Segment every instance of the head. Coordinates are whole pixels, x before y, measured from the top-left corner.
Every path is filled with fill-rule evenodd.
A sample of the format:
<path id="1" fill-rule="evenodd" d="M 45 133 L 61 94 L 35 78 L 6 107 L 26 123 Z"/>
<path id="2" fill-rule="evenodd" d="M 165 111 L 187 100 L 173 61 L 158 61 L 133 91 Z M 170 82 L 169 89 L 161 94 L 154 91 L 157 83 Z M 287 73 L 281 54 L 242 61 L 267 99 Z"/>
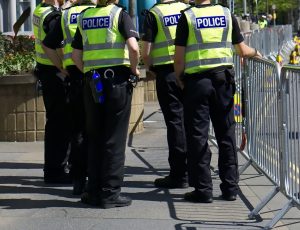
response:
<path id="1" fill-rule="evenodd" d="M 118 4 L 119 2 L 119 0 L 97 0 L 97 4 L 102 5 L 111 4 L 109 3 L 114 3 Z"/>
<path id="2" fill-rule="evenodd" d="M 41 2 L 45 3 L 57 6 L 58 7 L 62 6 L 64 4 L 65 0 L 44 0 Z"/>

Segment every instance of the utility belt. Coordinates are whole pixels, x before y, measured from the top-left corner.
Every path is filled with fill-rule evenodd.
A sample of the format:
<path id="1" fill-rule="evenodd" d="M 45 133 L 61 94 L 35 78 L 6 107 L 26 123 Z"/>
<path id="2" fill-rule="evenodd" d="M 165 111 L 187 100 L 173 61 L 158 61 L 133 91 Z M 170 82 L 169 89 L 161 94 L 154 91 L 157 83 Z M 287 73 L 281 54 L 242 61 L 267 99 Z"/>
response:
<path id="1" fill-rule="evenodd" d="M 132 88 L 136 86 L 139 80 L 139 78 L 131 73 L 130 69 L 129 68 L 122 68 L 115 70 L 117 69 L 111 68 L 100 68 L 96 70 L 91 70 L 86 73 L 85 74 L 85 82 L 90 86 L 95 103 L 98 103 L 103 104 L 105 100 L 105 92 L 112 91 L 112 90 L 116 85 L 127 84 Z M 119 70 L 123 69 L 123 71 Z"/>

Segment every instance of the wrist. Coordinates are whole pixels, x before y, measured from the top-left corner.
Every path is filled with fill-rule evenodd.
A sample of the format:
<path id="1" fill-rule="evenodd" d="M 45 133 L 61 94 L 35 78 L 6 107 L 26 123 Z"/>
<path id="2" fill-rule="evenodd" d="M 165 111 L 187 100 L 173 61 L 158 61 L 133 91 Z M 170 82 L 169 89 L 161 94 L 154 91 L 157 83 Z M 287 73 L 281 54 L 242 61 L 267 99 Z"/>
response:
<path id="1" fill-rule="evenodd" d="M 254 55 L 252 57 L 258 56 L 257 55 L 258 51 L 256 50 L 258 49 L 254 48 Z"/>

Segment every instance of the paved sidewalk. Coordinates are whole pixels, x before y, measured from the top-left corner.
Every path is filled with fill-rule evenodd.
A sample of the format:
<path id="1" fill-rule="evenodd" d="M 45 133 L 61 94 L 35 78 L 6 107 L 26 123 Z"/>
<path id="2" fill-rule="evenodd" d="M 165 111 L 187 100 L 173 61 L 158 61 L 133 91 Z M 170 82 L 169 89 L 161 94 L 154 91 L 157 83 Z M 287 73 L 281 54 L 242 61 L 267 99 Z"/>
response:
<path id="1" fill-rule="evenodd" d="M 104 210 L 88 206 L 79 202 L 79 197 L 71 196 L 71 186 L 50 186 L 43 183 L 43 142 L 29 143 L 16 143 L 0 142 L 0 230 L 96 230 L 187 230 L 210 229 L 262 229 L 273 217 L 287 201 L 283 196 L 278 195 L 261 211 L 261 215 L 252 221 L 247 218 L 248 214 L 273 187 L 269 181 L 250 166 L 241 177 L 240 183 L 241 191 L 236 201 L 230 202 L 219 199 L 220 191 L 218 186 L 220 182 L 217 176 L 213 171 L 214 185 L 214 202 L 210 204 L 195 204 L 186 202 L 182 199 L 184 193 L 193 189 L 158 189 L 153 186 L 154 179 L 160 176 L 164 176 L 168 173 L 166 131 L 162 116 L 157 103 L 145 103 L 145 132 L 128 138 L 125 181 L 122 191 L 133 199 L 133 204 L 127 207 Z M 286 230 L 300 230 L 300 211 L 294 208 L 276 225 L 275 229 Z M 213 148 L 213 157 L 212 166 L 216 167 L 217 150 Z M 244 160 L 241 156 L 239 164 L 243 164 Z"/>

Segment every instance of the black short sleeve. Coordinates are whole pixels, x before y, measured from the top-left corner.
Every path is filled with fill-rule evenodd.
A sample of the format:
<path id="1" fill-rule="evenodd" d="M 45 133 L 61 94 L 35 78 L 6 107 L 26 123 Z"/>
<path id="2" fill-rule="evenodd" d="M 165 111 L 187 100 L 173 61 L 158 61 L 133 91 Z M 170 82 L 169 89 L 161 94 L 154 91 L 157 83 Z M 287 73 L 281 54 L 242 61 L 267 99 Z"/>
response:
<path id="1" fill-rule="evenodd" d="M 145 31 L 144 36 L 143 34 L 142 40 L 145 41 L 152 43 L 155 41 L 155 38 L 158 32 L 157 22 L 155 17 L 152 12 L 148 12 L 145 18 L 143 26 L 143 31 Z"/>
<path id="2" fill-rule="evenodd" d="M 78 27 L 77 30 L 76 30 L 74 38 L 72 42 L 72 45 L 71 45 L 74 49 L 83 50 L 82 36 L 80 31 Z"/>
<path id="3" fill-rule="evenodd" d="M 177 46 L 186 46 L 188 38 L 189 30 L 187 21 L 186 17 L 184 13 L 183 12 L 178 22 L 177 28 L 176 30 L 176 34 L 175 43 L 173 43 Z"/>
<path id="4" fill-rule="evenodd" d="M 244 41 L 244 39 L 241 33 L 236 17 L 233 14 L 232 17 L 232 43 L 233 45 L 238 44 Z"/>
<path id="5" fill-rule="evenodd" d="M 63 44 L 63 32 L 61 26 L 61 17 L 60 20 L 55 20 L 55 24 L 53 28 L 47 34 L 44 40 L 43 39 L 43 44 L 48 47 L 52 49 L 54 49 L 61 48 Z"/>
<path id="6" fill-rule="evenodd" d="M 43 28 L 46 34 L 50 32 L 50 31 L 54 29 L 55 26 L 57 21 L 60 21 L 61 17 L 61 12 L 59 11 L 55 10 L 53 11 L 47 15 L 43 23 Z"/>
<path id="7" fill-rule="evenodd" d="M 139 34 L 136 29 L 131 18 L 127 12 L 123 10 L 122 10 L 120 14 L 119 21 L 119 23 L 118 27 L 120 32 L 126 41 L 128 38 L 135 37 L 138 41 L 139 39 Z"/>

